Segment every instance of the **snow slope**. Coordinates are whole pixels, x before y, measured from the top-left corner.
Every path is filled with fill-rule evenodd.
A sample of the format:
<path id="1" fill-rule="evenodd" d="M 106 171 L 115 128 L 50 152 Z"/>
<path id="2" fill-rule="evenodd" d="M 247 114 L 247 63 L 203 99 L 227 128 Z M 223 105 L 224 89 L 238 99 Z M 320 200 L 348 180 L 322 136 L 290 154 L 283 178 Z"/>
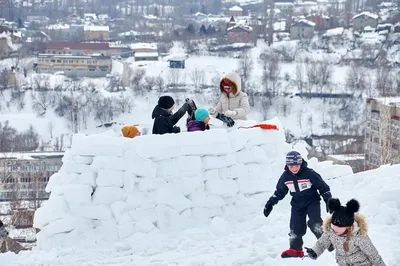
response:
<path id="1" fill-rule="evenodd" d="M 35 215 L 35 225 L 42 230 L 37 236 L 38 246 L 35 251 L 0 255 L 0 265 L 186 265 L 335 265 L 334 253 L 326 253 L 316 261 L 295 259 L 281 259 L 279 253 L 288 247 L 288 229 L 290 210 L 290 195 L 277 205 L 268 219 L 262 216 L 263 204 L 273 192 L 284 165 L 284 154 L 294 148 L 307 155 L 304 146 L 293 147 L 285 142 L 283 130 L 275 131 L 264 131 L 260 129 L 234 129 L 227 132 L 221 128 L 205 132 L 182 133 L 177 135 L 143 136 L 132 140 L 115 136 L 111 133 L 87 136 L 79 134 L 74 136 L 72 146 L 63 159 L 64 164 L 60 172 L 52 177 L 47 189 L 52 191 L 50 199 Z M 352 175 L 350 167 L 309 159 L 309 165 L 321 174 L 331 187 L 332 193 L 344 202 L 352 197 L 360 199 L 362 213 L 370 224 L 370 236 L 388 265 L 400 265 L 400 254 L 393 252 L 400 240 L 399 189 L 400 166 L 386 166 L 379 169 Z M 312 246 L 316 240 L 310 233 L 305 236 L 305 246 Z M 281 127 L 279 120 L 270 121 Z"/>

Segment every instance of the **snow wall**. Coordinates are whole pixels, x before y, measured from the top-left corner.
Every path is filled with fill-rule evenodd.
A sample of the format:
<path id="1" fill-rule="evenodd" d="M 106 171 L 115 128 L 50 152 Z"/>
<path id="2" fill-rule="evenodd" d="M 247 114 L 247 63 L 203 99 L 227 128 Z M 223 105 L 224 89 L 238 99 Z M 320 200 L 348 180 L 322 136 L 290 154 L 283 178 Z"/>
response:
<path id="1" fill-rule="evenodd" d="M 34 226 L 42 230 L 37 234 L 38 248 L 47 249 L 56 246 L 76 245 L 78 240 L 82 243 L 95 244 L 101 241 L 115 241 L 127 238 L 137 233 L 146 233 L 157 230 L 162 231 L 176 231 L 198 227 L 206 227 L 218 234 L 228 233 L 230 225 L 233 221 L 244 221 L 247 215 L 257 213 L 262 214 L 263 205 L 274 189 L 285 163 L 285 154 L 294 148 L 285 142 L 285 134 L 278 119 L 265 122 L 277 125 L 280 130 L 244 129 L 235 129 L 229 132 L 224 129 L 165 135 L 148 135 L 131 139 L 105 135 L 74 135 L 71 148 L 65 154 L 60 171 L 51 177 L 46 190 L 51 193 L 50 198 L 35 214 Z M 318 165 L 323 165 L 326 178 L 353 173 L 348 166 L 333 166 L 336 171 L 329 171 L 329 163 L 318 163 L 316 159 L 311 159 L 308 164 L 318 171 Z M 303 155 L 307 155 L 306 148 L 297 148 Z"/>

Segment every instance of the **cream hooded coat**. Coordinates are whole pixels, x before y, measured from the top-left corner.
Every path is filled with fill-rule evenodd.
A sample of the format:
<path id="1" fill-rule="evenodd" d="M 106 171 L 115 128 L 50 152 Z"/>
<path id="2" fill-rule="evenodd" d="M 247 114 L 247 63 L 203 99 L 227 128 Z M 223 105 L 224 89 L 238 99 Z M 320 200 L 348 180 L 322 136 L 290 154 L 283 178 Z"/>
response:
<path id="1" fill-rule="evenodd" d="M 247 120 L 247 115 L 249 112 L 250 107 L 249 104 L 248 95 L 241 91 L 241 79 L 239 75 L 234 72 L 230 72 L 223 76 L 220 82 L 219 86 L 221 93 L 219 102 L 215 108 L 218 113 L 224 114 L 228 110 L 237 112 L 237 115 L 230 116 L 232 119 Z M 228 96 L 223 90 L 220 84 L 224 81 L 233 84 L 234 89 Z"/>
<path id="2" fill-rule="evenodd" d="M 349 241 L 349 250 L 347 253 L 344 249 L 344 242 L 346 241 L 346 237 L 336 235 L 330 227 L 331 225 L 331 216 L 324 223 L 324 234 L 318 240 L 314 247 L 312 248 L 318 257 L 332 244 L 335 248 L 336 252 L 336 261 L 339 266 L 385 266 L 384 262 L 373 244 L 367 234 L 367 225 L 363 217 L 355 213 L 355 219 L 354 228 Z"/>

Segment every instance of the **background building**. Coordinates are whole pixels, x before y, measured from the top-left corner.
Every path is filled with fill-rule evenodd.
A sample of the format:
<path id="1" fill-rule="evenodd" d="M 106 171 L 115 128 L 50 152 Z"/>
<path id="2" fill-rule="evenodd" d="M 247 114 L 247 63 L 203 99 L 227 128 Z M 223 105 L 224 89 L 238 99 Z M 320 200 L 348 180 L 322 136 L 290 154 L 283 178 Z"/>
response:
<path id="1" fill-rule="evenodd" d="M 365 133 L 365 163 L 366 169 L 376 168 L 383 164 L 400 163 L 400 102 L 394 103 L 385 103 L 375 99 L 368 99 L 367 102 L 366 128 Z"/>

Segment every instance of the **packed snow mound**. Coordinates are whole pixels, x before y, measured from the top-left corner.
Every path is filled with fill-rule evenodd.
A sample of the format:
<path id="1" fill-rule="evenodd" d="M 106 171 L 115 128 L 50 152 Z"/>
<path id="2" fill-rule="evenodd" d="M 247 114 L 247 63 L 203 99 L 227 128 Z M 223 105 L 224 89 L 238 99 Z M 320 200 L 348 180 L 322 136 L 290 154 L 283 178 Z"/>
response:
<path id="1" fill-rule="evenodd" d="M 291 145 L 285 143 L 284 130 L 265 130 L 258 128 L 245 129 L 241 128 L 232 130 L 217 129 L 209 131 L 162 135 L 148 135 L 131 139 L 106 135 L 74 135 L 71 148 L 66 152 L 60 171 L 51 177 L 46 190 L 51 193 L 49 201 L 36 212 L 34 226 L 41 229 L 37 236 L 39 248 L 45 249 L 57 246 L 75 246 L 78 238 L 80 243 L 97 243 L 101 241 L 115 241 L 127 238 L 139 233 L 181 231 L 186 229 L 204 227 L 217 234 L 228 234 L 231 222 L 245 221 L 246 216 L 260 213 L 266 197 L 260 198 L 261 193 L 272 193 L 285 164 L 285 154 L 292 149 Z M 310 166 L 316 168 L 323 167 L 326 172 L 330 172 L 329 177 L 337 177 L 352 173 L 351 168 L 347 166 L 334 166 L 328 163 L 320 164 L 314 159 L 309 161 Z M 278 119 L 264 122 L 282 127 Z M 305 157 L 307 152 L 304 147 L 296 147 Z M 336 171 L 327 171 L 330 167 Z"/>

